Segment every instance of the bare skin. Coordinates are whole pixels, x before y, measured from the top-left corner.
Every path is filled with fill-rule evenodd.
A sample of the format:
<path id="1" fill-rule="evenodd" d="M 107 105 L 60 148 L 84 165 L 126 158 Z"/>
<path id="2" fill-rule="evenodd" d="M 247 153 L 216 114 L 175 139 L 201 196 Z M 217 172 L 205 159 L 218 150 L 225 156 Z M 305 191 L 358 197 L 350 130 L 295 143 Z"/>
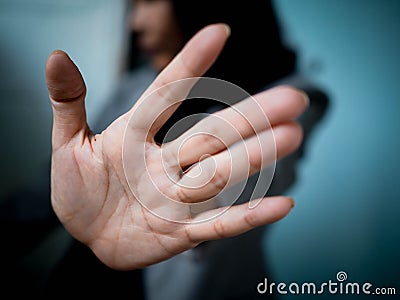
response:
<path id="1" fill-rule="evenodd" d="M 173 109 L 165 110 L 170 104 L 164 94 L 144 102 L 146 95 L 167 83 L 185 78 L 202 76 L 216 59 L 229 36 L 229 30 L 224 24 L 215 24 L 206 27 L 196 34 L 160 74 L 130 111 L 118 118 L 102 133 L 93 136 L 87 124 L 84 101 L 86 88 L 79 70 L 63 51 L 55 51 L 49 56 L 46 66 L 46 79 L 53 112 L 51 190 L 53 207 L 60 220 L 71 235 L 88 246 L 102 262 L 112 268 L 126 270 L 144 267 L 159 262 L 196 246 L 201 242 L 238 235 L 254 228 L 280 220 L 287 215 L 293 206 L 293 199 L 283 196 L 264 198 L 256 208 L 252 209 L 246 204 L 233 206 L 223 214 L 206 222 L 188 224 L 168 221 L 158 217 L 139 204 L 143 201 L 152 201 L 161 195 L 148 187 L 148 182 L 139 176 L 130 185 L 145 193 L 132 194 L 125 177 L 122 160 L 123 138 L 130 116 L 141 106 L 149 114 L 143 114 L 127 127 L 132 138 L 132 148 L 145 149 L 136 153 L 138 161 L 148 160 L 152 162 L 149 171 L 157 175 L 157 185 L 165 187 L 167 194 L 178 201 L 185 201 L 181 188 L 170 183 L 160 167 L 160 147 L 152 139 L 155 129 L 161 127 L 173 113 Z M 307 100 L 303 92 L 290 87 L 279 87 L 254 96 L 270 120 L 272 128 L 263 128 L 274 132 L 278 159 L 294 151 L 302 142 L 302 130 L 293 120 L 299 116 L 307 106 Z M 212 149 L 194 138 L 179 154 L 179 162 L 186 164 L 195 164 L 201 154 L 210 154 L 216 157 L 227 149 Z M 219 113 L 237 125 L 237 129 L 251 146 L 252 133 L 231 109 Z M 260 151 L 249 146 L 253 166 L 262 167 Z M 190 194 L 190 202 L 203 201 L 204 191 L 198 189 Z M 227 161 L 223 161 L 216 167 L 220 178 L 226 177 Z M 175 156 L 178 140 L 171 142 L 165 149 Z M 214 132 L 213 123 L 201 122 L 201 130 Z M 216 194 L 220 187 L 211 183 L 207 188 L 207 193 Z M 147 171 L 138 164 L 137 175 Z M 154 124 L 154 115 L 165 112 Z M 178 173 L 182 165 L 172 165 Z M 137 199 L 134 195 L 138 195 L 144 199 Z"/>

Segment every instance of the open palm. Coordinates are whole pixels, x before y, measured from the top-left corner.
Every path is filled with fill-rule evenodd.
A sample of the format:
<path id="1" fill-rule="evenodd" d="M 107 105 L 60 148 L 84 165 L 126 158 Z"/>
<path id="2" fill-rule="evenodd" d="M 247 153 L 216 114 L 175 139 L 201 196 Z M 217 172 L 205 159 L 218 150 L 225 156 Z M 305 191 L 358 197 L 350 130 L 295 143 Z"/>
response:
<path id="1" fill-rule="evenodd" d="M 178 106 L 170 98 L 178 91 L 171 89 L 159 90 L 164 86 L 176 81 L 203 75 L 216 59 L 229 35 L 229 31 L 222 23 L 208 26 L 197 33 L 167 67 L 163 70 L 129 112 L 118 118 L 102 134 L 93 135 L 87 125 L 84 101 L 86 88 L 79 70 L 64 52 L 56 51 L 48 58 L 46 69 L 46 79 L 53 110 L 52 158 L 51 183 L 52 205 L 58 217 L 71 235 L 90 247 L 100 260 L 112 268 L 124 270 L 143 267 L 169 258 L 179 253 L 192 248 L 204 241 L 237 235 L 256 227 L 276 221 L 287 215 L 293 205 L 292 199 L 280 196 L 263 199 L 256 208 L 251 209 L 245 204 L 232 206 L 228 210 L 213 207 L 198 214 L 192 214 L 189 203 L 196 203 L 215 197 L 225 186 L 230 186 L 263 168 L 275 159 L 275 145 L 278 158 L 289 154 L 300 145 L 302 137 L 302 130 L 293 120 L 298 117 L 307 106 L 307 99 L 301 91 L 288 87 L 280 87 L 263 92 L 215 114 L 233 126 L 235 130 L 222 130 L 215 118 L 205 118 L 180 137 L 161 146 L 154 142 L 154 136 Z M 259 106 L 268 118 L 271 126 L 267 126 L 264 120 L 252 114 L 254 104 Z M 243 160 L 243 148 L 247 151 L 248 159 Z M 245 148 L 236 145 L 240 137 Z M 265 146 L 267 150 L 260 151 L 260 142 Z M 269 144 L 272 132 L 275 144 Z M 208 176 L 194 176 L 200 171 Z M 211 136 L 218 136 L 223 142 L 217 141 Z M 236 161 L 227 159 L 228 152 Z M 211 135 L 198 135 L 199 131 Z"/>

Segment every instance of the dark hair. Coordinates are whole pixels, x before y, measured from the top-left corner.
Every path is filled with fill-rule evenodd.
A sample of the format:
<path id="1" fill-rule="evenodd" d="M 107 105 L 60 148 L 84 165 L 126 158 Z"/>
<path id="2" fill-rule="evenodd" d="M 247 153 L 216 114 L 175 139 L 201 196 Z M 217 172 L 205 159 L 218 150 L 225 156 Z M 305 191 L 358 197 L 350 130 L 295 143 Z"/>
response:
<path id="1" fill-rule="evenodd" d="M 255 0 L 247 2 L 227 0 L 202 0 L 198 1 L 186 0 L 170 0 L 173 5 L 179 27 L 181 28 L 185 43 L 198 31 L 206 25 L 222 22 L 228 24 L 231 28 L 231 35 L 217 60 L 204 76 L 226 80 L 240 87 L 250 94 L 255 93 L 269 84 L 295 71 L 296 57 L 294 51 L 283 44 L 280 29 L 273 6 L 272 0 Z M 174 123 L 188 115 L 209 111 L 211 107 L 215 105 L 215 101 L 208 99 L 187 99 L 182 103 L 174 114 L 159 131 L 155 138 L 159 143 L 163 140 L 167 131 Z"/>
<path id="2" fill-rule="evenodd" d="M 178 0 L 172 0 L 177 18 L 186 43 L 198 30 L 209 24 L 221 22 L 227 23 L 231 28 L 232 32 L 221 54 L 215 63 L 205 75 L 211 77 L 223 79 L 236 84 L 251 94 L 262 88 L 266 85 L 291 73 L 295 70 L 296 58 L 294 51 L 283 44 L 280 26 L 271 0 L 234 1 L 230 0 L 202 0 L 198 1 Z"/>

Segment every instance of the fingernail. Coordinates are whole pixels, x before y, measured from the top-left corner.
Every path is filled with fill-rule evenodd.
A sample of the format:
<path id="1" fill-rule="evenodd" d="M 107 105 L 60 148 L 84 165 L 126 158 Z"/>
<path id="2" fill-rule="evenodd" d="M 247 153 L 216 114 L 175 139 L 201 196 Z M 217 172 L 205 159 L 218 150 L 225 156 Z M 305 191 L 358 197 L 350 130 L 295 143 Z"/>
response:
<path id="1" fill-rule="evenodd" d="M 50 55 L 59 54 L 65 54 L 65 52 L 61 50 L 57 49 L 55 50 L 53 50 L 50 54 Z"/>
<path id="2" fill-rule="evenodd" d="M 295 205 L 295 202 L 293 198 L 290 197 L 288 198 L 291 202 L 291 207 L 292 209 Z"/>
<path id="3" fill-rule="evenodd" d="M 225 29 L 228 36 L 230 36 L 231 32 L 231 29 L 229 25 L 224 23 L 223 25 Z"/>
<path id="4" fill-rule="evenodd" d="M 49 58 L 54 55 L 57 55 L 62 54 L 60 55 L 65 55 L 67 56 L 65 52 L 61 50 L 57 49 L 58 50 L 54 50 L 49 54 L 48 58 Z"/>
<path id="5" fill-rule="evenodd" d="M 305 101 L 306 106 L 309 106 L 310 102 L 308 95 L 303 91 L 301 91 L 303 97 L 304 103 Z"/>

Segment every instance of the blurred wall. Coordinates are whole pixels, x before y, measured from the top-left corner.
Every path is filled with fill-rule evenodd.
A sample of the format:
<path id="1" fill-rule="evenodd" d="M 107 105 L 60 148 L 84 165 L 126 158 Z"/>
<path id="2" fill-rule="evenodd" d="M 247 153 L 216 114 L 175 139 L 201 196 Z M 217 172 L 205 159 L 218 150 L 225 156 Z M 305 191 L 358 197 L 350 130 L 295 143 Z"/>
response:
<path id="1" fill-rule="evenodd" d="M 275 281 L 296 282 L 336 280 L 336 274 L 340 271 L 347 272 L 349 282 L 369 282 L 376 286 L 397 286 L 397 293 L 400 294 L 400 185 L 398 172 L 400 168 L 400 89 L 400 1 L 360 1 L 280 0 L 275 2 L 289 39 L 297 49 L 300 57 L 300 68 L 316 82 L 325 88 L 331 99 L 328 115 L 314 134 L 301 166 L 297 184 L 288 192 L 297 202 L 296 206 L 287 218 L 275 224 L 265 243 L 276 276 Z M 323 294 L 321 298 L 339 299 L 337 295 Z M 299 299 L 299 295 L 292 295 L 293 299 Z M 282 299 L 292 298 L 288 295 Z"/>
<path id="2" fill-rule="evenodd" d="M 51 109 L 45 83 L 45 63 L 48 55 L 55 49 L 66 50 L 82 71 L 88 88 L 87 100 L 88 122 L 94 119 L 102 106 L 120 74 L 121 70 L 126 33 L 125 14 L 126 0 L 91 0 L 79 1 L 57 0 L 0 0 L 0 97 L 1 101 L 0 112 L 0 127 L 3 135 L 0 150 L 0 199 L 9 192 L 31 184 L 48 162 L 50 153 L 51 131 Z"/>

